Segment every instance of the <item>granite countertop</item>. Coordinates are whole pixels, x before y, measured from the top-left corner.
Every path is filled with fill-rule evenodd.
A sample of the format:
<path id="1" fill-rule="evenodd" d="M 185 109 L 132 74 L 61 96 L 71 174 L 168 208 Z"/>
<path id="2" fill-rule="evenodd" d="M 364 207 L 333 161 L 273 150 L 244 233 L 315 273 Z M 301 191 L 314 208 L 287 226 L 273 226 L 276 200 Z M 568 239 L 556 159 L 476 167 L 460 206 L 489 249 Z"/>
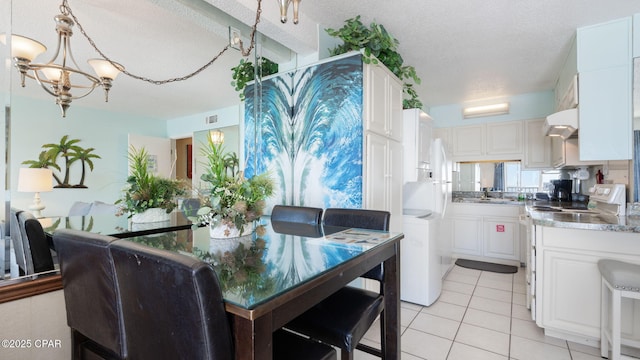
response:
<path id="1" fill-rule="evenodd" d="M 582 204 L 568 203 L 564 203 L 564 206 L 548 201 L 542 202 L 530 201 L 526 203 L 527 211 L 532 220 L 534 225 L 563 228 L 603 231 L 625 232 L 640 233 L 640 217 L 636 216 L 617 216 L 596 211 L 582 206 Z"/>
<path id="2" fill-rule="evenodd" d="M 475 197 L 457 197 L 452 199 L 453 203 L 478 204 L 503 205 L 513 205 L 520 206 L 524 205 L 525 201 L 518 201 L 517 199 L 507 198 L 487 198 L 487 199 Z"/>

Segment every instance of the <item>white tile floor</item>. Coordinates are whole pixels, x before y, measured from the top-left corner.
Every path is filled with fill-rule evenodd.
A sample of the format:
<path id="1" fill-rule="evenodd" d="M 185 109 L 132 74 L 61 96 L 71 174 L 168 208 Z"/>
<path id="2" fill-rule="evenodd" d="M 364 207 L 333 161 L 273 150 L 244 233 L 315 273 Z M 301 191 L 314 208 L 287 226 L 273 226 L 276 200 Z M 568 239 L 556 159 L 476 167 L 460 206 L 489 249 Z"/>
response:
<path id="1" fill-rule="evenodd" d="M 484 360 L 503 359 L 532 360 L 600 360 L 599 349 L 545 336 L 542 329 L 533 322 L 525 305 L 525 283 L 524 268 L 515 274 L 501 274 L 468 269 L 455 266 L 446 278 L 440 298 L 431 306 L 425 307 L 403 302 L 401 310 L 401 337 L 402 360 Z M 379 344 L 379 328 L 376 323 L 365 337 L 362 343 Z M 378 359 L 358 351 L 355 357 L 358 360 Z"/>

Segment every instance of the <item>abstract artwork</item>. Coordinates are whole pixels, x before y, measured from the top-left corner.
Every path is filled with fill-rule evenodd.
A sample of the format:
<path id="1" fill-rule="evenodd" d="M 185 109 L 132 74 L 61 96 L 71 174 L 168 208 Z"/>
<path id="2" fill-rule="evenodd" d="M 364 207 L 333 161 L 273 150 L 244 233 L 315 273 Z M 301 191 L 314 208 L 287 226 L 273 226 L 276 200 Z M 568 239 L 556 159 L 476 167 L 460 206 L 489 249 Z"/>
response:
<path id="1" fill-rule="evenodd" d="M 276 204 L 305 206 L 358 208 L 362 207 L 363 139 L 363 71 L 361 55 L 357 54 L 282 74 L 262 80 L 261 93 L 255 94 L 255 86 L 248 86 L 245 91 L 245 146 L 246 162 L 245 175 L 249 177 L 268 171 L 276 185 L 274 194 L 267 205 L 267 210 Z M 260 106 L 260 118 L 256 119 L 254 114 L 255 106 Z M 262 101 L 254 102 L 255 97 Z"/>

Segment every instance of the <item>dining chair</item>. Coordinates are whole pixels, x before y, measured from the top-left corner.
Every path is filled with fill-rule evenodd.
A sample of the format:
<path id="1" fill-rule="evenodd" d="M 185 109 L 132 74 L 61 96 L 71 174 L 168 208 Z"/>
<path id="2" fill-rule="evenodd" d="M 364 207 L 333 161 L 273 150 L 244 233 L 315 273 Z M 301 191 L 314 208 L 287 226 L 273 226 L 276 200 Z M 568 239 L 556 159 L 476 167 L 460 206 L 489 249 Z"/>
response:
<path id="1" fill-rule="evenodd" d="M 382 358 L 384 353 L 384 341 L 385 337 L 383 315 L 384 308 L 383 279 L 384 273 L 382 263 L 361 276 L 380 282 L 380 291 L 376 292 L 350 286 L 344 287 L 304 313 L 289 323 L 285 327 L 299 333 L 340 348 L 342 360 L 353 359 L 356 348 L 363 351 Z M 325 210 L 323 222 L 324 226 L 345 227 L 350 227 L 377 230 L 388 231 L 390 218 L 390 213 L 386 211 L 359 209 L 349 209 L 329 208 Z M 382 347 L 377 349 L 359 342 L 380 314 L 380 336 Z"/>
<path id="2" fill-rule="evenodd" d="M 54 233 L 53 240 L 58 253 L 68 325 L 72 333 L 72 359 L 123 359 L 127 358 L 127 353 L 121 303 L 113 264 L 108 246 L 117 239 L 113 237 L 70 229 L 61 229 Z"/>
<path id="3" fill-rule="evenodd" d="M 272 210 L 271 215 L 271 221 L 298 223 L 317 226 L 321 224 L 323 209 L 321 208 L 300 206 L 282 205 L 275 205 Z"/>
<path id="4" fill-rule="evenodd" d="M 10 225 L 10 237 L 14 252 L 19 274 L 18 275 L 22 276 L 26 274 L 26 262 L 23 247 L 22 232 L 19 223 L 18 216 L 23 210 L 12 207 L 10 209 L 9 227 Z"/>
<path id="5" fill-rule="evenodd" d="M 53 258 L 49 244 L 43 228 L 39 220 L 30 212 L 26 211 L 22 211 L 17 215 L 22 239 L 22 248 L 24 252 L 25 266 L 25 274 L 29 275 L 49 271 L 54 269 L 54 265 Z"/>
<path id="6" fill-rule="evenodd" d="M 234 345 L 229 320 L 225 311 L 223 298 L 217 275 L 211 265 L 197 258 L 153 248 L 126 240 L 121 240 L 110 245 L 122 302 L 124 325 L 127 335 L 128 356 L 133 359 L 232 359 L 234 355 Z M 282 330 L 274 333 L 273 359 L 319 359 L 324 360 L 337 359 L 336 351 L 331 347 Z M 292 354 L 292 349 L 300 350 Z"/>

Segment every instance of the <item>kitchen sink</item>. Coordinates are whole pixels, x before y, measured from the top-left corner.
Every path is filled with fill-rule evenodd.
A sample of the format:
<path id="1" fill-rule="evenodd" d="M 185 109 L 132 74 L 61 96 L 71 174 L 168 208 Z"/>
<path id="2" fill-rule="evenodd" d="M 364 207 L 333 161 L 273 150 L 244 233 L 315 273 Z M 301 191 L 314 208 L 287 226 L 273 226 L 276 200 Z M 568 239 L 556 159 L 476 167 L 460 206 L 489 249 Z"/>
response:
<path id="1" fill-rule="evenodd" d="M 604 214 L 599 213 L 591 211 L 580 211 L 571 210 L 567 211 L 564 211 L 554 214 L 554 220 L 564 222 L 586 223 L 595 224 L 618 224 L 619 221 L 617 216 Z"/>

